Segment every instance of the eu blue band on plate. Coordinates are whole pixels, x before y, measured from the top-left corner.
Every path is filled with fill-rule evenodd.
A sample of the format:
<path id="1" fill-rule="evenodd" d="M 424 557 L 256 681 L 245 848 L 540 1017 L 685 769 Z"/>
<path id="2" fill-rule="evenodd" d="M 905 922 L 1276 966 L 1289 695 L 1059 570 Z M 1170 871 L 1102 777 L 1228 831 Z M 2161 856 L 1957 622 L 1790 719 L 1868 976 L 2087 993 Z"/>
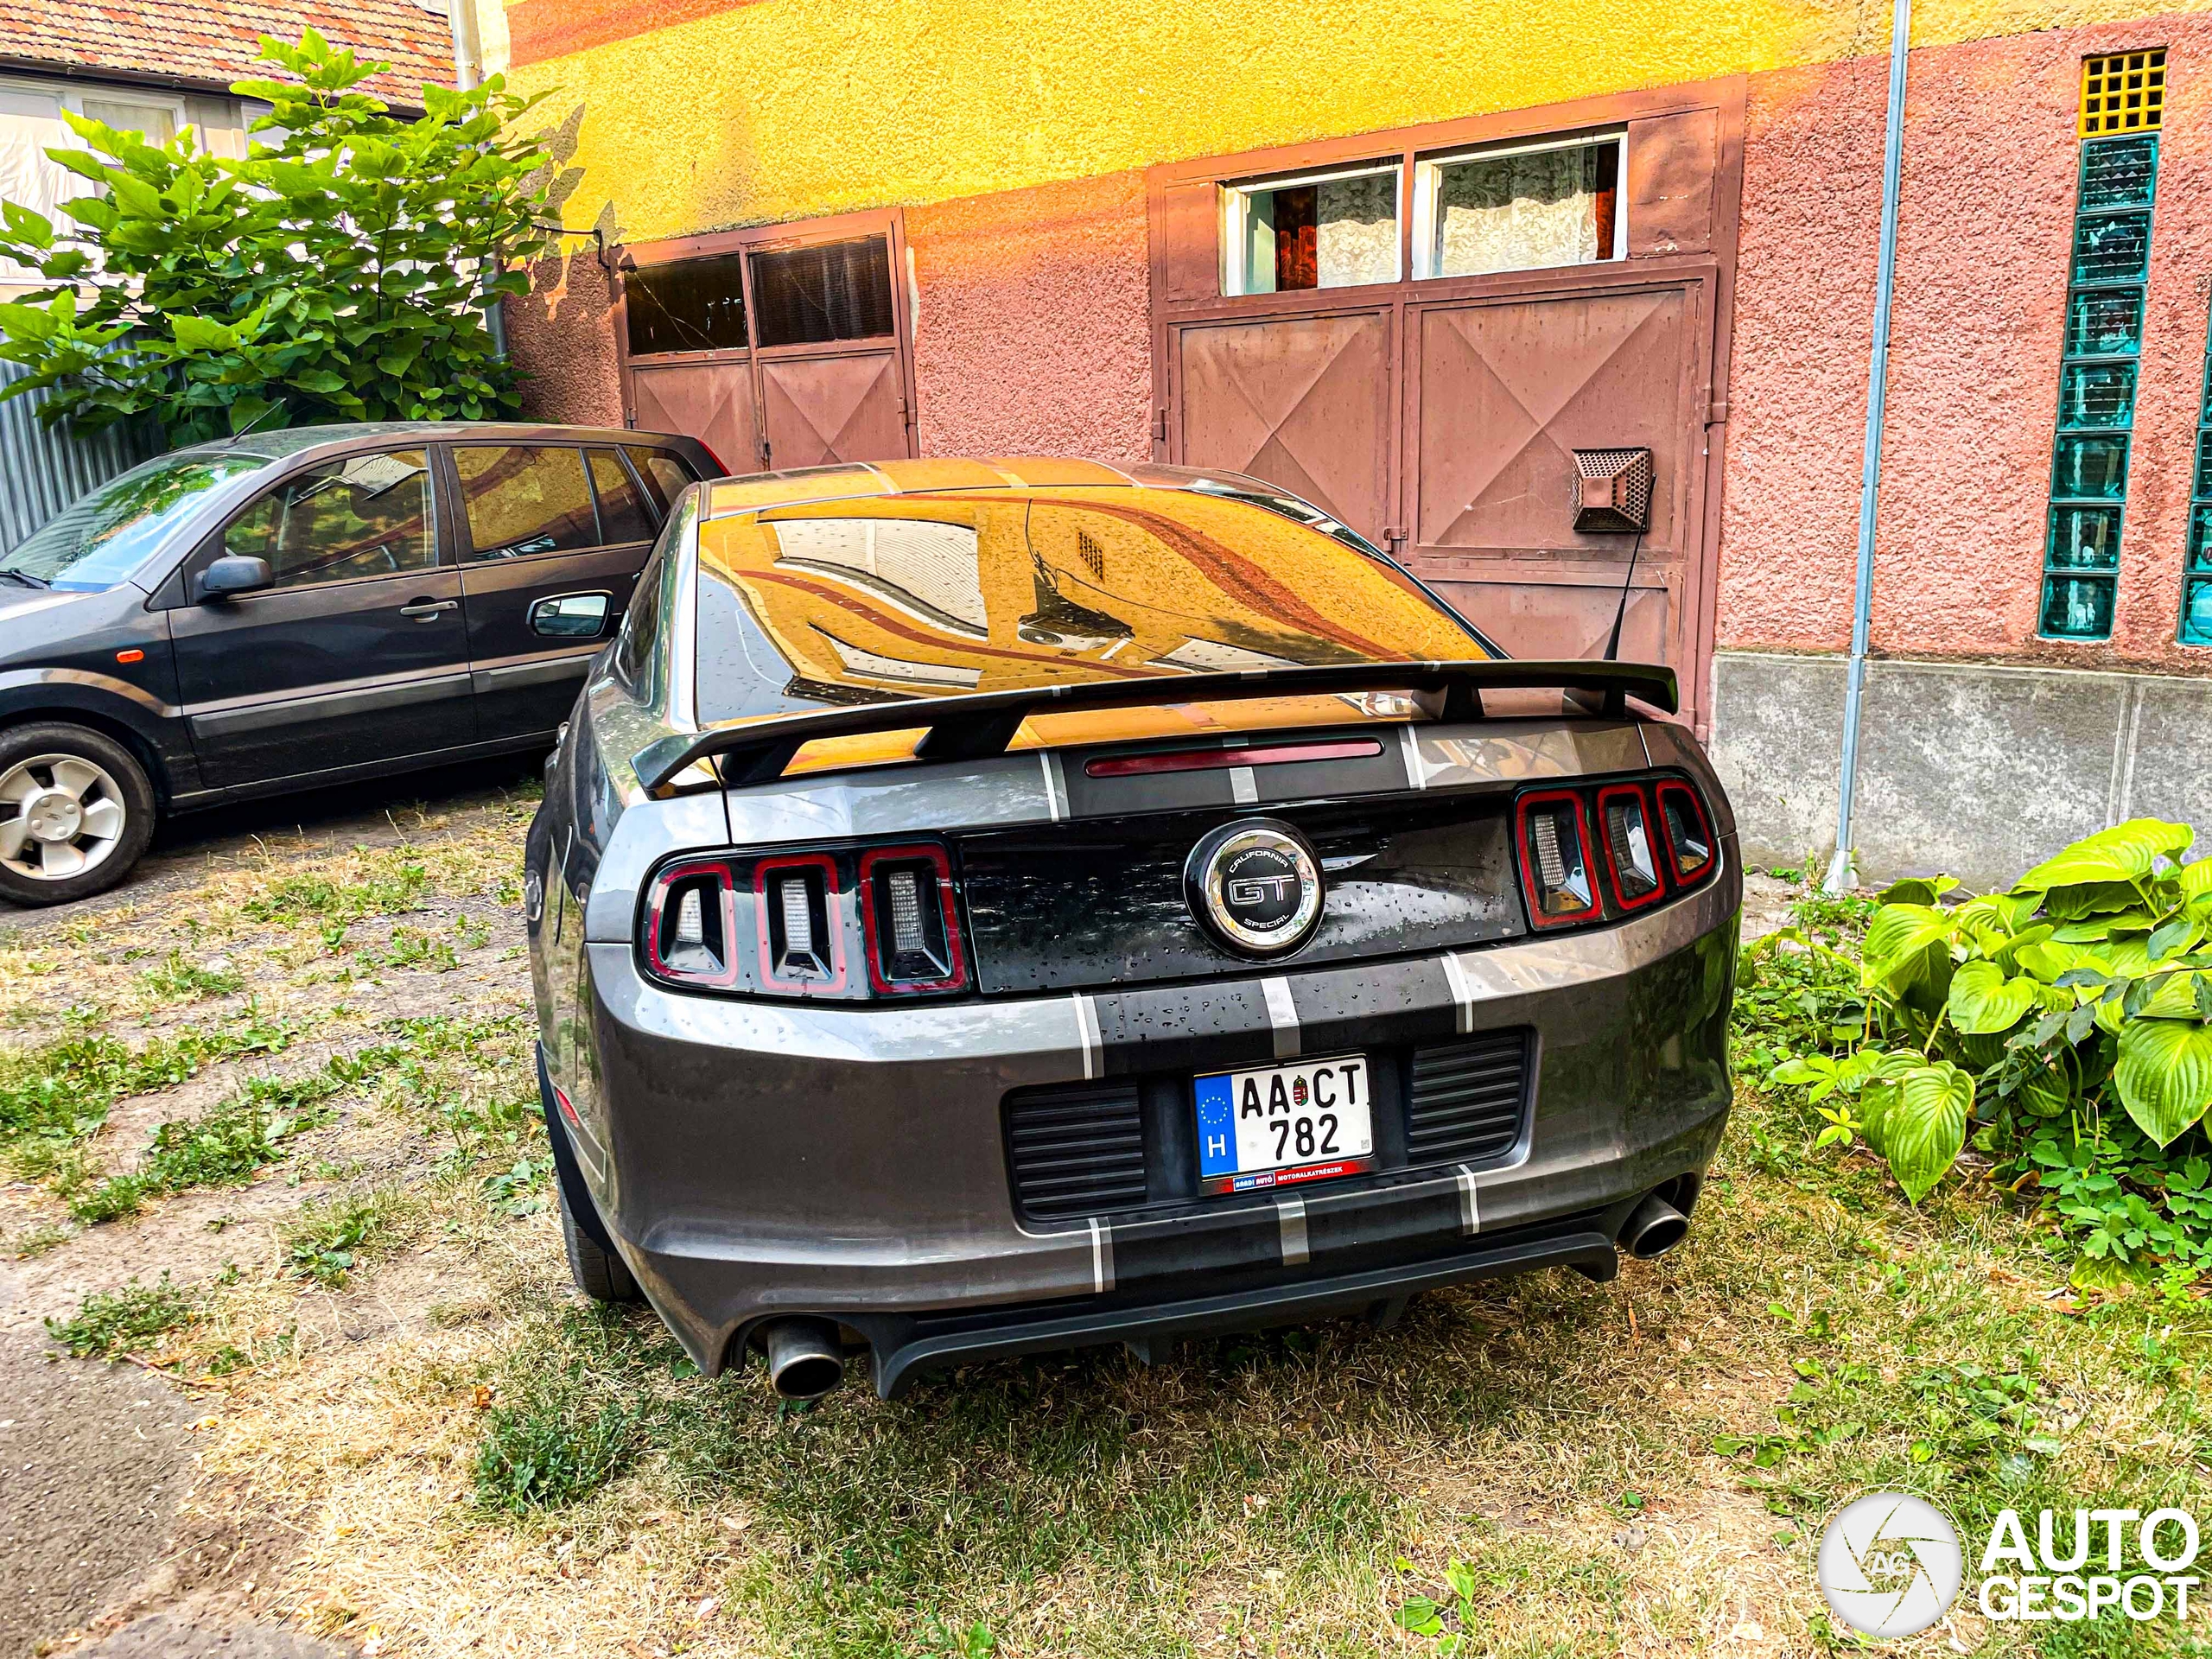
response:
<path id="1" fill-rule="evenodd" d="M 1194 1078 L 1194 1094 L 1199 1143 L 1201 1179 L 1210 1179 L 1234 1174 L 1238 1167 L 1234 1119 L 1234 1101 L 1230 1077 L 1225 1073 Z"/>

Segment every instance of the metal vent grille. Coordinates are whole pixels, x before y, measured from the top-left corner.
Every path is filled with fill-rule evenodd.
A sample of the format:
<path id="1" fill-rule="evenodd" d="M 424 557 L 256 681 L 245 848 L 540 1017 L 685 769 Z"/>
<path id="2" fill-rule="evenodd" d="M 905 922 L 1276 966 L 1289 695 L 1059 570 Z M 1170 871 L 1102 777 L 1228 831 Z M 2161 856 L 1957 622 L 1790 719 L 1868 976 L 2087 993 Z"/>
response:
<path id="1" fill-rule="evenodd" d="M 1147 1194 L 1144 1141 L 1138 1087 L 1133 1081 L 1068 1086 L 1010 1097 L 1007 1111 L 1009 1151 L 1015 1197 L 1025 1213 L 1043 1219 L 1084 1217 L 1144 1203 Z"/>
<path id="2" fill-rule="evenodd" d="M 2167 56 L 2164 48 L 2088 58 L 2083 60 L 2079 133 L 2083 138 L 2162 128 Z"/>
<path id="3" fill-rule="evenodd" d="M 1414 1050 L 1408 1112 L 1408 1152 L 1411 1164 L 1480 1162 L 1506 1155 L 1519 1141 L 1527 1107 L 1529 1034 L 1525 1030 L 1491 1033 Z"/>
<path id="4" fill-rule="evenodd" d="M 1576 515 L 1573 528 L 1580 533 L 1614 533 L 1641 532 L 1648 530 L 1655 480 L 1652 451 L 1648 447 L 1573 451 L 1576 472 Z"/>

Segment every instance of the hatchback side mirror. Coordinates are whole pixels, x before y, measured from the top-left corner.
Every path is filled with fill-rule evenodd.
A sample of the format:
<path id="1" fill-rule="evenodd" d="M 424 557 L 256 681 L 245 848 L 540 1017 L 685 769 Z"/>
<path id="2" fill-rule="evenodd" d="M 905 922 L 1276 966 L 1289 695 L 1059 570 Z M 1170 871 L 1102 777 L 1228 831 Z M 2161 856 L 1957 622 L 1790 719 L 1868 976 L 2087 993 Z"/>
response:
<path id="1" fill-rule="evenodd" d="M 534 601 L 529 610 L 529 625 L 533 632 L 542 636 L 560 639 L 588 639 L 599 637 L 604 632 L 608 614 L 610 595 L 601 593 L 554 595 Z"/>
<path id="2" fill-rule="evenodd" d="M 216 558 L 202 571 L 197 580 L 198 599 L 202 602 L 226 598 L 267 588 L 274 581 L 270 567 L 265 558 L 227 556 Z"/>

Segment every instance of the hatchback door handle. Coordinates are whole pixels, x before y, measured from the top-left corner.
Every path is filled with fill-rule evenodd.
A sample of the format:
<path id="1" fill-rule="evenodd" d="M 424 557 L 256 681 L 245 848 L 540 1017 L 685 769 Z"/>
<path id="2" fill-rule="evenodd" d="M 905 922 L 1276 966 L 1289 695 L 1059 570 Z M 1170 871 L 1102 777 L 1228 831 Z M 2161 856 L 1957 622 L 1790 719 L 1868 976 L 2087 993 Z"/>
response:
<path id="1" fill-rule="evenodd" d="M 451 599 L 435 601 L 426 598 L 415 601 L 399 610 L 399 615 L 420 621 L 433 621 L 444 613 L 458 608 L 458 601 Z"/>

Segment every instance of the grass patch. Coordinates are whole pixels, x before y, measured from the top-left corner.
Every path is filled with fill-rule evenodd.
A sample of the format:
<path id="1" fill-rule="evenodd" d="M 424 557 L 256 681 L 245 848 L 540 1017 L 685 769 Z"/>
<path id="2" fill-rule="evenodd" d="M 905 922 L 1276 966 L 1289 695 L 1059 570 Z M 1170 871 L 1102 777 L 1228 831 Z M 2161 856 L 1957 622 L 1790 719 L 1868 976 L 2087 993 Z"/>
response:
<path id="1" fill-rule="evenodd" d="M 397 1223 L 405 1206 L 397 1193 L 386 1192 L 312 1202 L 303 1207 L 292 1222 L 279 1231 L 279 1241 L 289 1268 L 327 1289 L 344 1288 L 353 1270 L 393 1249 L 400 1243 Z"/>
<path id="2" fill-rule="evenodd" d="M 47 1332 L 76 1357 L 112 1358 L 143 1349 L 155 1339 L 188 1324 L 196 1314 L 199 1299 L 195 1294 L 172 1285 L 166 1271 L 156 1284 L 148 1287 L 133 1281 L 118 1291 L 86 1296 L 76 1315 L 66 1321 L 45 1320 Z"/>
<path id="3" fill-rule="evenodd" d="M 340 930 L 369 915 L 397 914 L 420 909 L 431 891 L 431 880 L 425 865 L 408 860 L 348 881 L 321 872 L 299 872 L 279 877 L 245 902 L 243 912 L 250 920 L 267 924 L 313 925 Z"/>
<path id="4" fill-rule="evenodd" d="M 244 988 L 245 980 L 219 958 L 207 963 L 188 963 L 181 949 L 172 949 L 160 967 L 143 972 L 139 976 L 141 984 L 150 995 L 166 1001 L 195 1001 L 232 994 Z"/>
<path id="5" fill-rule="evenodd" d="M 326 1100 L 343 1086 L 328 1067 L 298 1080 L 250 1079 L 241 1092 L 194 1119 L 168 1121 L 158 1127 L 136 1169 L 93 1184 L 66 1179 L 55 1184 L 76 1219 L 93 1224 L 137 1212 L 145 1198 L 197 1187 L 240 1185 L 281 1156 L 283 1142 L 331 1119 Z"/>
<path id="6" fill-rule="evenodd" d="M 81 1139 L 97 1130 L 117 1100 L 182 1083 L 208 1064 L 256 1054 L 274 1054 L 289 1046 L 298 1035 L 298 1027 L 283 1016 L 264 1020 L 257 1004 L 250 1003 L 234 1024 L 183 1032 L 135 1049 L 91 1025 L 91 1015 L 75 1020 L 64 1036 L 36 1047 L 0 1055 L 0 1148 L 22 1157 L 28 1142 L 64 1143 Z M 41 1154 L 29 1153 L 35 1166 Z"/>
<path id="7" fill-rule="evenodd" d="M 73 1235 L 73 1230 L 63 1224 L 48 1223 L 34 1224 L 16 1234 L 9 1244 L 10 1253 L 18 1261 L 32 1260 L 67 1243 Z"/>

